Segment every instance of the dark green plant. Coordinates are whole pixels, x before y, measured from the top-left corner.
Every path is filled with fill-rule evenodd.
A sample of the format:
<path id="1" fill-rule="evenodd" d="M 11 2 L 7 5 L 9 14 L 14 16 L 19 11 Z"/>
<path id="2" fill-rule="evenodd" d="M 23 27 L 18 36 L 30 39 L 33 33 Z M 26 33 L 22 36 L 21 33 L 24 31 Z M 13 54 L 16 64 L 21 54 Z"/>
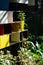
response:
<path id="1" fill-rule="evenodd" d="M 40 60 L 39 65 L 43 65 L 43 59 L 41 59 L 41 62 Z"/>
<path id="2" fill-rule="evenodd" d="M 19 11 L 18 18 L 19 19 L 21 20 L 19 21 L 25 21 L 25 16 L 26 16 L 24 12 L 22 10 L 20 13 Z"/>
<path id="3" fill-rule="evenodd" d="M 27 23 L 25 22 L 24 26 L 26 30 L 27 29 L 29 28 L 29 27 Z"/>

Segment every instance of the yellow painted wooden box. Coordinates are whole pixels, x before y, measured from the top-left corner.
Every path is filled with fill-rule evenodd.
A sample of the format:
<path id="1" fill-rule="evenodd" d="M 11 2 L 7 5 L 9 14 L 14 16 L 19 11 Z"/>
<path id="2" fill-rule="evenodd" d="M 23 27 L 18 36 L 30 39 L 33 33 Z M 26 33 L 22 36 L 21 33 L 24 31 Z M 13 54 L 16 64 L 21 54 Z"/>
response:
<path id="1" fill-rule="evenodd" d="M 18 24 L 20 24 L 21 30 L 22 31 L 24 31 L 24 21 L 22 21 Z"/>
<path id="2" fill-rule="evenodd" d="M 16 23 L 18 22 L 13 23 L 12 26 L 12 31 L 15 31 L 13 32 L 18 31 L 24 31 L 24 21 L 19 21 L 21 22 Z"/>
<path id="3" fill-rule="evenodd" d="M 10 45 L 9 38 L 9 34 L 5 34 L 7 35 L 0 35 L 0 49 L 7 47 Z"/>
<path id="4" fill-rule="evenodd" d="M 17 33 L 12 33 L 11 37 L 11 41 L 14 42 L 19 42 L 20 40 L 20 32 L 15 32 Z"/>

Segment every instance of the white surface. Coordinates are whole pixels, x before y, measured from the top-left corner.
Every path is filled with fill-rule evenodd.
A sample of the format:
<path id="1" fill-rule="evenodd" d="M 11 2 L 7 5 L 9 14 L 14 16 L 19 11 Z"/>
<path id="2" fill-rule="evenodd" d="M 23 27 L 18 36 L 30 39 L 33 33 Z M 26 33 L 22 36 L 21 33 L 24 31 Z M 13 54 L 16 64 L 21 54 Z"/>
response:
<path id="1" fill-rule="evenodd" d="M 13 22 L 13 11 L 9 11 L 8 14 L 8 22 Z"/>
<path id="2" fill-rule="evenodd" d="M 3 24 L 8 23 L 8 15 L 7 11 L 0 11 L 0 24 Z"/>
<path id="3" fill-rule="evenodd" d="M 5 11 L 0 11 L 0 19 L 2 19 L 3 15 L 7 12 Z"/>

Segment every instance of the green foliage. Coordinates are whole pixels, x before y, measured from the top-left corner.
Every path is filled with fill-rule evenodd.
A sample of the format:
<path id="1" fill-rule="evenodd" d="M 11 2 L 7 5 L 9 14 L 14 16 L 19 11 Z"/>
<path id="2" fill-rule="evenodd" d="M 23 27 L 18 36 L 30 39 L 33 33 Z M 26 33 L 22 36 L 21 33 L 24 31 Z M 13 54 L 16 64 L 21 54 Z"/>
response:
<path id="1" fill-rule="evenodd" d="M 5 56 L 4 51 L 0 51 L 0 65 L 16 65 L 17 60 L 15 56 L 14 58 L 13 55 L 12 56 L 8 50 Z"/>
<path id="2" fill-rule="evenodd" d="M 38 62 L 39 64 L 41 60 L 42 62 L 43 56 L 43 51 L 42 53 L 43 48 L 43 44 L 40 44 L 36 41 L 35 45 L 32 41 L 27 41 L 23 43 L 23 47 L 26 48 L 26 49 L 32 51 L 28 53 L 31 53 L 32 55 L 35 59 L 36 65 L 38 64 L 39 65 Z M 43 65 L 43 64 L 42 63 L 42 65 Z"/>
<path id="3" fill-rule="evenodd" d="M 18 17 L 19 20 L 20 18 L 20 21 L 25 21 L 25 16 L 26 16 L 24 12 L 22 11 L 23 12 L 19 12 Z"/>
<path id="4" fill-rule="evenodd" d="M 25 48 L 20 48 L 20 51 L 19 49 L 18 54 L 20 65 L 36 65 L 35 59 L 32 54 L 30 50 L 28 50 Z"/>
<path id="5" fill-rule="evenodd" d="M 24 25 L 25 29 L 28 29 L 28 24 L 26 22 Z"/>
<path id="6" fill-rule="evenodd" d="M 39 63 L 39 65 L 43 65 L 43 58 Z"/>

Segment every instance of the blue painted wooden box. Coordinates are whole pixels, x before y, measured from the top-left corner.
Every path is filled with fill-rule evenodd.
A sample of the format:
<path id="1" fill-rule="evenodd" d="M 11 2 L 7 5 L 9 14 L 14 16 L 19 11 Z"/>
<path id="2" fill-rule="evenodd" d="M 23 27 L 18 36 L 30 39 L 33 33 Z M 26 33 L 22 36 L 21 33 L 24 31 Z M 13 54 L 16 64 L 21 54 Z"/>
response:
<path id="1" fill-rule="evenodd" d="M 0 10 L 9 10 L 9 0 L 0 0 Z"/>

